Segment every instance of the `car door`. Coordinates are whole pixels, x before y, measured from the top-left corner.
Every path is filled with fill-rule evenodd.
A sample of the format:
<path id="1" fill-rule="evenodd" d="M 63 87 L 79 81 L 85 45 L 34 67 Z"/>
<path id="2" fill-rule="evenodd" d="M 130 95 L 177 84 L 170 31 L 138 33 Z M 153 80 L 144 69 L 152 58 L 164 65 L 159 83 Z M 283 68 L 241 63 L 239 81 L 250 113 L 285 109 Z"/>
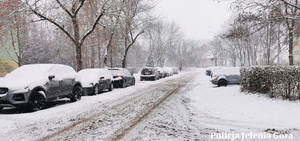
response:
<path id="1" fill-rule="evenodd" d="M 62 76 L 62 81 L 61 86 L 63 90 L 63 95 L 67 95 L 71 94 L 73 89 L 73 85 L 75 84 L 75 77 L 76 73 L 73 68 L 72 68 L 68 66 L 62 66 L 61 68 L 61 72 L 60 72 Z"/>
<path id="2" fill-rule="evenodd" d="M 49 73 L 48 77 L 49 81 L 47 82 L 45 88 L 46 86 L 47 92 L 47 98 L 51 99 L 55 99 L 57 96 L 57 94 L 61 92 L 61 89 L 59 77 L 60 77 L 58 73 L 56 72 L 59 72 L 55 69 L 57 68 L 52 67 Z"/>
<path id="3" fill-rule="evenodd" d="M 124 69 L 123 71 L 124 73 L 124 77 L 126 80 L 126 84 L 128 85 L 132 84 L 132 81 L 130 72 L 128 70 Z"/>
<path id="4" fill-rule="evenodd" d="M 105 76 L 103 72 L 104 71 L 99 71 L 97 75 L 97 77 L 99 80 L 99 85 L 101 90 L 102 92 L 102 90 L 107 88 L 107 84 Z"/>

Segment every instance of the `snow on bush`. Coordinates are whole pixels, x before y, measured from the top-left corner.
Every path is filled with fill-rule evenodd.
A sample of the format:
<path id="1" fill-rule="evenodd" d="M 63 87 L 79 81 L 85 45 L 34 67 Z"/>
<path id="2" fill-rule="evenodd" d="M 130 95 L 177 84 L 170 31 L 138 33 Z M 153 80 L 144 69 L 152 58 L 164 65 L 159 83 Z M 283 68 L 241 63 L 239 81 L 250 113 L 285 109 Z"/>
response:
<path id="1" fill-rule="evenodd" d="M 277 67 L 271 66 L 268 66 L 264 67 L 257 67 L 241 68 L 240 84 L 242 93 L 243 92 L 256 93 L 268 94 L 271 98 L 281 98 L 291 100 L 298 100 L 300 97 L 300 68 L 296 66 L 275 66 Z"/>

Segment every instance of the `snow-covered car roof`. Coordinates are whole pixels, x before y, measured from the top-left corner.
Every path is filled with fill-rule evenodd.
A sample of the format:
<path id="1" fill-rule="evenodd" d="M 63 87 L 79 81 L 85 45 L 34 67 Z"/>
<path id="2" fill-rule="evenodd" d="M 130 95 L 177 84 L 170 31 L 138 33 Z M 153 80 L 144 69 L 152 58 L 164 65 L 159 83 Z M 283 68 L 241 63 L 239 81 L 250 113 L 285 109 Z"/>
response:
<path id="1" fill-rule="evenodd" d="M 222 68 L 215 70 L 213 74 L 216 75 L 240 75 L 240 67 L 225 67 L 223 68 Z"/>
<path id="2" fill-rule="evenodd" d="M 10 73 L 5 76 L 11 78 L 11 77 L 22 78 L 28 78 L 26 77 L 35 78 L 41 76 L 47 76 L 50 71 L 52 67 L 67 67 L 71 69 L 71 67 L 65 65 L 57 64 L 32 64 L 28 65 L 24 65 L 16 69 Z"/>
<path id="3" fill-rule="evenodd" d="M 123 68 L 111 68 L 107 69 L 110 70 L 113 75 L 121 75 L 125 74 L 128 75 L 132 75 L 130 73 L 127 69 Z"/>

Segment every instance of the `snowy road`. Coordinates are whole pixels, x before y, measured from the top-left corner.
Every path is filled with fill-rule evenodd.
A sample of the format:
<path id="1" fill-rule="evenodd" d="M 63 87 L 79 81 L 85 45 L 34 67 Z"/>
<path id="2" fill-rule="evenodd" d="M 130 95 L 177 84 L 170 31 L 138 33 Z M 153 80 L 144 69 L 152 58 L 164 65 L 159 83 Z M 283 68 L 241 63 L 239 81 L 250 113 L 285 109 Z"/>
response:
<path id="1" fill-rule="evenodd" d="M 4 140 L 116 140 L 121 139 L 144 118 L 148 117 L 149 113 L 169 97 L 181 90 L 186 84 L 192 80 L 194 73 L 185 73 L 183 74 L 171 77 L 154 82 L 138 82 L 136 86 L 123 89 L 117 89 L 112 92 L 109 92 L 94 96 L 85 97 L 79 102 L 57 105 L 53 107 L 40 111 L 32 113 L 23 113 L 19 114 L 6 112 L 10 110 L 6 110 L 0 114 L 1 128 L 0 134 Z"/>
<path id="2" fill-rule="evenodd" d="M 267 98 L 262 96 L 244 94 L 239 91 L 239 86 L 235 85 L 220 88 L 213 86 L 208 80 L 210 78 L 204 75 L 204 69 L 187 72 L 181 74 L 157 81 L 137 82 L 136 86 L 120 89 L 94 96 L 85 96 L 80 102 L 70 103 L 65 101 L 61 101 L 57 104 L 47 109 L 31 113 L 17 113 L 12 110 L 6 110 L 0 113 L 0 132 L 1 140 L 106 140 L 122 140 L 126 141 L 133 140 L 168 140 L 172 141 L 177 140 L 220 140 L 211 136 L 212 133 L 232 133 L 236 134 L 249 133 L 265 134 L 281 133 L 292 134 L 294 138 L 288 140 L 299 140 L 300 118 L 300 103 Z M 251 139 L 254 140 L 271 140 L 269 139 Z M 227 138 L 226 140 L 230 140 L 233 138 Z"/>

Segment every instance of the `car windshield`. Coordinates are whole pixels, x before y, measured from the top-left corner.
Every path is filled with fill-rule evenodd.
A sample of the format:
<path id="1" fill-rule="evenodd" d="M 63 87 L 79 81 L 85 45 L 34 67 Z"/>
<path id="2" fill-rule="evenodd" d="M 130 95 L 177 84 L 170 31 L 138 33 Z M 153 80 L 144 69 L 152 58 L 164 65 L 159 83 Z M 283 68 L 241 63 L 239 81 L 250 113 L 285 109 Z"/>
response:
<path id="1" fill-rule="evenodd" d="M 48 73 L 50 70 L 50 66 L 48 65 L 26 65 L 22 66 L 16 69 L 7 75 L 6 77 L 11 78 L 33 78 L 42 77 L 44 77 L 42 76 L 47 77 Z"/>

